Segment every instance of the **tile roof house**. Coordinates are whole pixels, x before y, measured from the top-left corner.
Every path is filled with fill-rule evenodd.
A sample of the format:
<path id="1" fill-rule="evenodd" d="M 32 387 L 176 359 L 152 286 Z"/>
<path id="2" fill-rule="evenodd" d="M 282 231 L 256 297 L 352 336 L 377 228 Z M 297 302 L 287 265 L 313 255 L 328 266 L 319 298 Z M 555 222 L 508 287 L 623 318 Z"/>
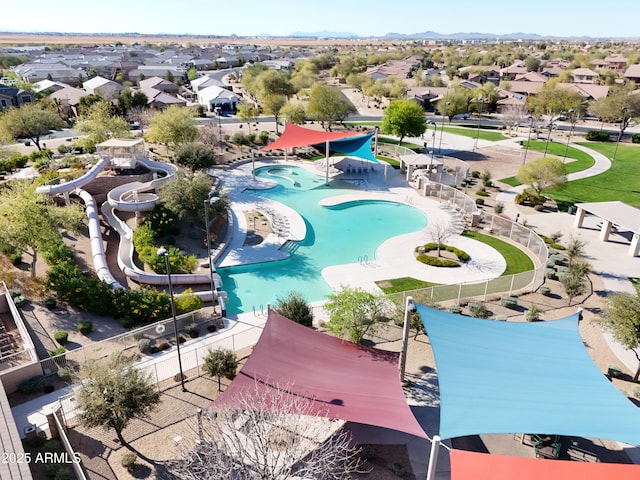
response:
<path id="1" fill-rule="evenodd" d="M 615 54 L 605 58 L 604 61 L 608 64 L 608 68 L 618 71 L 624 70 L 627 66 L 628 62 L 627 58 L 619 54 Z"/>
<path id="2" fill-rule="evenodd" d="M 197 101 L 200 105 L 204 105 L 208 111 L 214 111 L 218 108 L 225 112 L 236 111 L 238 103 L 243 101 L 242 97 L 224 88 L 213 85 L 198 91 L 197 94 Z"/>
<path id="3" fill-rule="evenodd" d="M 104 98 L 112 100 L 117 98 L 123 87 L 118 83 L 100 76 L 96 76 L 88 80 L 83 83 L 83 89 L 90 94 L 98 95 Z"/>
<path id="4" fill-rule="evenodd" d="M 528 72 L 525 74 L 520 74 L 516 75 L 514 81 L 520 81 L 541 82 L 547 82 L 549 78 L 541 73 L 533 72 Z"/>
<path id="5" fill-rule="evenodd" d="M 628 80 L 634 81 L 639 84 L 640 80 L 640 64 L 633 64 L 635 65 L 630 65 L 626 70 L 624 74 L 624 77 Z"/>
<path id="6" fill-rule="evenodd" d="M 584 83 L 579 84 L 575 83 L 558 83 L 556 88 L 566 88 L 572 90 L 576 92 L 580 95 L 586 100 L 596 100 L 600 98 L 605 98 L 608 94 L 610 87 L 606 85 L 599 85 Z"/>
<path id="7" fill-rule="evenodd" d="M 0 111 L 12 107 L 18 107 L 22 105 L 34 102 L 36 99 L 32 93 L 15 87 L 0 84 Z"/>
<path id="8" fill-rule="evenodd" d="M 598 77 L 598 73 L 590 69 L 586 68 L 576 68 L 571 72 L 574 82 L 579 83 L 594 83 L 595 79 Z"/>
<path id="9" fill-rule="evenodd" d="M 84 90 L 68 86 L 64 88 L 56 91 L 49 95 L 50 99 L 58 100 L 59 105 L 64 110 L 66 110 L 66 116 L 70 118 L 79 116 L 79 112 L 78 107 L 80 103 L 80 99 L 90 94 Z"/>
<path id="10" fill-rule="evenodd" d="M 155 76 L 153 77 L 144 79 L 139 82 L 139 86 L 141 90 L 146 89 L 153 88 L 159 91 L 170 94 L 178 94 L 180 87 L 174 83 L 164 79 L 160 77 Z"/>

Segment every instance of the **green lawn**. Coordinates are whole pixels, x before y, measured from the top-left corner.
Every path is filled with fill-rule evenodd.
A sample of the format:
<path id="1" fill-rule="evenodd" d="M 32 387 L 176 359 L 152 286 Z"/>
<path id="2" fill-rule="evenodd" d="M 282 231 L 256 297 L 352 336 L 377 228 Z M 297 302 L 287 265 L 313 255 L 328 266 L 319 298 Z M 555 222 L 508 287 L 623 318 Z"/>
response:
<path id="1" fill-rule="evenodd" d="M 566 148 L 566 143 L 549 142 L 547 153 L 548 155 L 563 158 L 565 150 L 567 151 L 567 158 L 573 159 L 565 164 L 566 172 L 568 174 L 585 170 L 594 165 L 595 161 L 590 155 L 573 147 Z M 546 141 L 541 141 L 531 140 L 529 144 L 529 150 L 540 152 L 544 152 Z M 514 176 L 498 180 L 513 187 L 522 185 Z"/>
<path id="2" fill-rule="evenodd" d="M 478 135 L 477 127 L 451 126 L 444 126 L 444 132 L 463 136 L 471 138 L 476 138 Z M 494 131 L 488 131 L 480 128 L 478 139 L 489 141 L 496 141 L 505 140 L 507 137 L 502 133 Z M 439 136 L 442 126 L 439 124 L 437 130 Z"/>
<path id="3" fill-rule="evenodd" d="M 501 274 L 504 276 L 529 271 L 534 269 L 534 263 L 524 251 L 509 243 L 489 235 L 482 234 L 472 231 L 464 231 L 463 236 L 470 238 L 486 244 L 496 249 L 505 259 L 507 265 L 505 271 Z M 389 294 L 426 288 L 439 285 L 436 283 L 426 282 L 409 277 L 404 277 L 400 278 L 375 282 L 385 294 Z"/>
<path id="4" fill-rule="evenodd" d="M 534 264 L 530 257 L 523 251 L 517 247 L 509 243 L 492 236 L 472 231 L 466 231 L 461 235 L 484 243 L 494 248 L 505 258 L 507 266 L 502 276 L 511 275 L 532 270 L 534 269 Z"/>
<path id="5" fill-rule="evenodd" d="M 375 282 L 380 287 L 385 294 L 390 294 L 426 288 L 433 286 L 440 285 L 436 283 L 422 281 L 411 277 L 403 277 L 395 279 Z"/>
<path id="6" fill-rule="evenodd" d="M 616 159 L 609 170 L 599 175 L 569 182 L 563 189 L 555 191 L 543 191 L 545 195 L 559 202 L 573 203 L 590 202 L 621 201 L 640 209 L 640 145 L 620 144 L 617 152 Z M 581 144 L 599 152 L 612 159 L 615 148 L 615 142 L 589 142 Z"/>

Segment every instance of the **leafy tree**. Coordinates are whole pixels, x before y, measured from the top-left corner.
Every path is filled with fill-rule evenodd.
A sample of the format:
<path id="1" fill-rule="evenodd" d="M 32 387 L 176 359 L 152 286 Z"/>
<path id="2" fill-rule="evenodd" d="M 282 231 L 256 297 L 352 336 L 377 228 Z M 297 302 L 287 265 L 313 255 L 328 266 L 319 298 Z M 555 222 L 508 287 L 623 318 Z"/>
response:
<path id="1" fill-rule="evenodd" d="M 391 102 L 385 110 L 382 121 L 381 132 L 398 136 L 401 144 L 405 136 L 420 136 L 426 131 L 427 125 L 422 107 L 413 101 L 407 100 L 397 100 Z"/>
<path id="2" fill-rule="evenodd" d="M 565 165 L 559 158 L 553 157 L 541 157 L 520 167 L 516 177 L 521 183 L 530 185 L 539 195 L 545 188 L 561 188 L 567 181 Z"/>
<path id="3" fill-rule="evenodd" d="M 280 113 L 282 109 L 285 105 L 287 100 L 285 96 L 277 94 L 271 94 L 261 99 L 264 105 L 267 112 L 273 114 L 276 124 L 276 136 L 279 132 L 279 119 Z"/>
<path id="4" fill-rule="evenodd" d="M 469 111 L 469 103 L 471 96 L 471 91 L 465 88 L 457 86 L 448 91 L 447 95 L 438 102 L 438 111 L 443 115 L 447 116 L 450 122 L 455 115 L 466 113 Z"/>
<path id="5" fill-rule="evenodd" d="M 338 480 L 348 478 L 360 470 L 359 449 L 353 446 L 353 439 L 346 429 L 342 428 L 344 422 L 329 419 L 324 412 L 318 412 L 312 400 L 302 395 L 290 395 L 291 385 L 277 385 L 272 389 L 263 391 L 256 385 L 244 389 L 234 398 L 235 408 L 221 407 L 203 414 L 199 420 L 198 429 L 191 437 L 198 440 L 181 442 L 181 459 L 170 466 L 171 473 L 177 478 L 185 480 L 229 480 L 244 479 L 284 480 L 309 479 Z M 240 422 L 244 427 L 238 428 Z"/>
<path id="6" fill-rule="evenodd" d="M 304 106 L 302 103 L 294 101 L 289 101 L 281 108 L 280 113 L 283 118 L 287 121 L 291 123 L 301 125 L 305 123 L 306 119 L 306 114 Z"/>
<path id="7" fill-rule="evenodd" d="M 356 109 L 342 93 L 339 89 L 330 87 L 323 83 L 316 82 L 311 89 L 309 96 L 309 101 L 307 107 L 307 111 L 310 116 L 321 123 L 322 127 L 331 132 L 331 124 L 345 118 L 352 113 L 356 113 Z"/>
<path id="8" fill-rule="evenodd" d="M 160 201 L 180 218 L 188 218 L 199 223 L 200 221 L 204 227 L 204 200 L 208 198 L 211 190 L 211 180 L 209 176 L 201 172 L 197 173 L 180 171 L 177 175 L 175 180 L 162 186 L 159 192 Z M 214 218 L 225 213 L 229 207 L 229 202 L 228 197 L 224 194 L 220 194 L 220 200 L 209 208 L 209 212 L 210 218 Z"/>
<path id="9" fill-rule="evenodd" d="M 85 115 L 89 111 L 90 107 L 96 103 L 105 102 L 104 98 L 98 95 L 94 94 L 90 94 L 81 97 L 79 101 L 78 112 L 81 117 Z M 114 107 L 111 105 L 112 109 Z"/>
<path id="10" fill-rule="evenodd" d="M 213 166 L 215 163 L 215 157 L 212 146 L 197 142 L 181 144 L 177 149 L 174 156 L 175 162 L 190 169 L 192 172 Z"/>
<path id="11" fill-rule="evenodd" d="M 74 231 L 78 231 L 85 213 L 80 206 L 74 205 L 58 208 L 50 197 L 36 193 L 36 186 L 27 181 L 13 181 L 0 191 L 0 237 L 2 241 L 20 253 L 27 252 L 31 255 L 31 276 L 36 277 L 36 266 L 38 250 L 42 250 L 60 242 L 62 237 L 60 229 L 64 228 Z"/>
<path id="12" fill-rule="evenodd" d="M 154 115 L 150 120 L 150 126 L 147 135 L 149 141 L 163 144 L 175 150 L 179 145 L 192 142 L 197 138 L 198 130 L 195 121 L 196 114 L 194 110 L 176 105 L 172 105 L 165 110 Z"/>
<path id="13" fill-rule="evenodd" d="M 235 353 L 231 350 L 219 348 L 215 350 L 209 350 L 207 355 L 205 356 L 203 364 L 203 369 L 208 375 L 217 377 L 219 390 L 221 392 L 221 376 L 232 380 L 235 376 L 239 363 Z"/>
<path id="14" fill-rule="evenodd" d="M 591 271 L 591 265 L 585 260 L 581 259 L 574 260 L 568 268 L 568 272 L 559 279 L 568 297 L 568 304 L 571 305 L 572 299 L 587 292 L 587 288 L 588 276 Z"/>
<path id="15" fill-rule="evenodd" d="M 571 236 L 565 250 L 565 252 L 568 258 L 568 264 L 570 268 L 574 261 L 584 255 L 585 251 L 586 242 L 572 235 Z M 556 242 L 558 240 L 553 240 Z"/>
<path id="16" fill-rule="evenodd" d="M 547 115 L 552 117 L 559 114 L 570 110 L 579 111 L 582 103 L 582 99 L 581 95 L 574 91 L 567 88 L 557 87 L 557 83 L 552 80 L 545 84 L 541 91 L 536 95 L 527 97 L 527 105 L 532 113 L 538 118 Z"/>
<path id="17" fill-rule="evenodd" d="M 117 100 L 118 109 L 121 115 L 126 116 L 131 109 L 136 107 L 143 108 L 147 107 L 148 101 L 148 97 L 141 91 L 133 91 L 129 88 L 124 88 L 119 94 Z"/>
<path id="18" fill-rule="evenodd" d="M 527 70 L 527 71 L 532 72 L 536 72 L 540 69 L 541 62 L 540 58 L 531 56 L 525 59 L 524 63 Z"/>
<path id="19" fill-rule="evenodd" d="M 135 418 L 143 418 L 153 411 L 160 401 L 160 396 L 151 382 L 150 377 L 141 370 L 136 368 L 131 361 L 120 352 L 111 355 L 107 360 L 94 360 L 84 365 L 81 371 L 82 383 L 76 399 L 79 410 L 78 418 L 81 424 L 86 427 L 101 427 L 105 429 L 113 429 L 122 445 L 139 455 L 143 459 L 149 460 L 135 450 L 123 437 L 123 432 L 131 420 Z"/>
<path id="20" fill-rule="evenodd" d="M 85 138 L 81 138 L 78 142 L 85 150 L 90 152 L 95 151 L 95 146 L 100 143 L 112 138 L 120 138 L 129 136 L 130 127 L 127 121 L 123 118 L 113 113 L 111 101 L 106 100 L 102 100 L 92 104 L 81 117 L 76 125 L 79 130 L 86 134 Z"/>
<path id="21" fill-rule="evenodd" d="M 285 297 L 277 297 L 274 309 L 283 316 L 295 322 L 308 327 L 312 327 L 313 321 L 313 311 L 302 294 L 299 292 L 292 291 Z"/>
<path id="22" fill-rule="evenodd" d="M 632 120 L 640 117 L 640 95 L 636 89 L 636 85 L 633 81 L 621 86 L 615 86 L 611 88 L 608 96 L 594 101 L 589 108 L 592 113 L 597 116 L 608 122 L 615 123 L 619 123 L 620 127 L 618 140 L 619 141 Z"/>
<path id="23" fill-rule="evenodd" d="M 254 122 L 259 115 L 259 109 L 255 106 L 251 104 L 245 103 L 241 103 L 238 107 L 237 113 L 236 115 L 238 119 L 247 124 L 248 128 L 248 134 L 251 130 L 251 122 Z"/>
<path id="24" fill-rule="evenodd" d="M 63 128 L 67 126 L 57 113 L 43 109 L 39 106 L 35 104 L 28 104 L 17 108 L 11 108 L 0 115 L 0 138 L 4 138 L 7 140 L 14 140 L 20 138 L 27 138 L 31 140 L 39 150 L 43 150 L 40 143 L 40 138 L 51 130 Z"/>
<path id="25" fill-rule="evenodd" d="M 383 298 L 358 288 L 343 287 L 341 291 L 328 296 L 329 300 L 325 303 L 324 307 L 331 317 L 326 328 L 333 334 L 344 337 L 355 343 L 360 343 L 366 334 L 376 332 L 376 323 L 382 315 Z"/>
<path id="26" fill-rule="evenodd" d="M 187 72 L 187 77 L 189 81 L 192 81 L 198 78 L 198 73 L 196 68 L 195 67 L 191 67 Z"/>
<path id="27" fill-rule="evenodd" d="M 631 293 L 627 292 L 618 292 L 613 294 L 606 298 L 605 305 L 600 318 L 599 323 L 609 330 L 617 342 L 633 352 L 639 362 L 633 380 L 637 382 L 640 377 L 640 353 L 637 351 L 640 346 L 640 285 L 634 285 L 635 292 Z"/>
<path id="28" fill-rule="evenodd" d="M 274 70 L 270 69 L 261 73 L 257 78 L 257 95 L 258 99 L 262 100 L 267 97 L 273 95 L 283 96 L 287 99 L 296 93 L 297 90 L 290 80 L 290 75 L 288 71 L 284 70 Z"/>

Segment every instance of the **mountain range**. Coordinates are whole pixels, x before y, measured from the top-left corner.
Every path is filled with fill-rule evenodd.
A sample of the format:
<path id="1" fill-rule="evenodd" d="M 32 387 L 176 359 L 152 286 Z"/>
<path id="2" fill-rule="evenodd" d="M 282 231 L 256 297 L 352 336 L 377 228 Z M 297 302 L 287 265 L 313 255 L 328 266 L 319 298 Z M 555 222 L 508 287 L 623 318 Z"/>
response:
<path id="1" fill-rule="evenodd" d="M 393 40 L 393 39 L 406 40 L 426 40 L 430 39 L 443 40 L 517 40 L 519 39 L 524 40 L 567 39 L 588 41 L 597 39 L 596 37 L 582 36 L 545 36 L 533 33 L 526 33 L 520 32 L 505 34 L 482 33 L 476 32 L 461 32 L 446 34 L 430 31 L 410 34 L 406 34 L 391 32 L 381 36 L 361 36 L 351 32 L 333 32 L 329 31 L 307 32 L 298 32 L 290 33 L 289 37 L 308 38 L 376 39 Z"/>

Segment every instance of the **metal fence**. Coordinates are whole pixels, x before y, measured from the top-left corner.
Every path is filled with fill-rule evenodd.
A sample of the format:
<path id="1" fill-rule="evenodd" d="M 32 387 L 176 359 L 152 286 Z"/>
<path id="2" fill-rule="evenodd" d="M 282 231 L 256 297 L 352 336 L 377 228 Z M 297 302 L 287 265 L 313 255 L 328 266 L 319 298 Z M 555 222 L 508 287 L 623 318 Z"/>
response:
<path id="1" fill-rule="evenodd" d="M 257 325 L 238 324 L 234 326 L 233 331 L 220 331 L 213 334 L 189 340 L 181 344 L 180 357 L 183 372 L 188 379 L 200 376 L 205 372 L 201 369 L 205 358 L 209 352 L 220 348 L 229 349 L 237 353 L 252 347 L 257 341 L 266 322 L 266 317 Z M 135 362 L 136 367 L 144 371 L 159 391 L 172 386 L 180 382 L 180 369 L 175 346 L 168 350 L 151 355 L 142 355 L 136 345 L 135 353 L 139 355 L 139 359 Z M 65 422 L 69 426 L 73 426 L 76 412 L 75 392 L 59 397 Z M 162 325 L 161 321 L 153 325 Z"/>
<path id="2" fill-rule="evenodd" d="M 442 302 L 455 300 L 458 304 L 464 299 L 481 299 L 485 302 L 489 296 L 503 294 L 510 294 L 520 291 L 532 291 L 539 287 L 544 281 L 544 272 L 548 258 L 548 249 L 544 241 L 532 230 L 507 218 L 479 210 L 474 201 L 461 191 L 445 185 L 437 184 L 426 184 L 423 189 L 424 195 L 433 196 L 444 202 L 449 202 L 452 209 L 459 210 L 471 216 L 477 216 L 474 223 L 488 234 L 501 237 L 526 249 L 535 262 L 535 268 L 529 271 L 511 275 L 502 276 L 481 282 L 434 286 L 428 288 L 387 295 L 396 305 L 403 306 L 407 296 L 411 296 L 418 302 Z"/>

